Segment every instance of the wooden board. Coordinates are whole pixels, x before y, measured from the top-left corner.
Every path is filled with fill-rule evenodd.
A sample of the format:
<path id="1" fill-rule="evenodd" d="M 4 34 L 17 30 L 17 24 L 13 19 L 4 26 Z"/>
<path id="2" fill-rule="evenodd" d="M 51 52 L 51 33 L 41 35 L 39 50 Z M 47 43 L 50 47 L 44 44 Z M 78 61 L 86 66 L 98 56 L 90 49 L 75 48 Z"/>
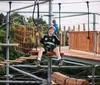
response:
<path id="1" fill-rule="evenodd" d="M 89 33 L 90 37 L 90 39 L 86 38 L 88 37 L 88 31 L 76 31 L 74 32 L 69 32 L 69 38 L 70 48 L 75 50 L 79 50 L 89 52 L 94 52 L 94 34 L 97 32 L 95 31 L 90 31 L 90 35 Z"/>
<path id="2" fill-rule="evenodd" d="M 98 62 L 100 62 L 100 55 L 96 55 L 95 57 L 94 53 L 87 52 L 75 50 L 72 50 L 67 47 L 61 47 L 61 52 L 63 52 L 65 57 L 68 58 L 66 57 L 74 58 L 78 59 L 87 60 Z"/>
<path id="3" fill-rule="evenodd" d="M 20 44 L 16 43 L 8 43 L 10 44 L 3 43 L 1 44 L 0 42 L 0 46 L 18 46 Z"/>

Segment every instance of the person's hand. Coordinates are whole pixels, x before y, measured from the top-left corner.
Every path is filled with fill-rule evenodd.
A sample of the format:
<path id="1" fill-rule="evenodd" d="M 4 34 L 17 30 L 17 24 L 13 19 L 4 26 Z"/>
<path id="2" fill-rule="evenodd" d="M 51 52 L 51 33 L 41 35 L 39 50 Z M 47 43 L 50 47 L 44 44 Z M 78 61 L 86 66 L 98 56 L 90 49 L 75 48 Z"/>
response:
<path id="1" fill-rule="evenodd" d="M 38 31 L 36 34 L 37 38 L 39 35 Z"/>

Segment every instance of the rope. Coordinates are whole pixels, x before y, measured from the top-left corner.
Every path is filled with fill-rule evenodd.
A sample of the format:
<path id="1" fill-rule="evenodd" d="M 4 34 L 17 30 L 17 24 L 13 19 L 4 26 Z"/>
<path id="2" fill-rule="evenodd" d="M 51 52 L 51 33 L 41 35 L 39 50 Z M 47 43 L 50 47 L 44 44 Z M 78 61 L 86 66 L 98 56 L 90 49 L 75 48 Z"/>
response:
<path id="1" fill-rule="evenodd" d="M 61 3 L 58 3 L 59 7 L 59 31 L 62 31 L 60 30 L 61 28 Z M 59 52 L 61 52 L 61 44 L 59 46 Z M 62 42 L 61 39 L 60 33 L 59 32 L 60 43 Z"/>
<path id="2" fill-rule="evenodd" d="M 32 19 L 35 25 L 36 27 L 37 25 L 35 21 L 34 18 L 35 9 L 37 0 L 34 1 L 34 6 L 32 15 Z"/>
<path id="3" fill-rule="evenodd" d="M 89 2 L 87 0 L 86 4 L 87 3 L 88 15 L 88 37 L 86 38 L 90 39 L 90 35 L 89 28 Z"/>
<path id="4" fill-rule="evenodd" d="M 9 24 L 8 22 L 9 26 L 9 32 L 8 39 L 10 39 L 10 23 L 11 25 L 10 21 L 11 19 L 10 18 L 11 6 L 12 2 L 10 0 L 9 5 Z"/>

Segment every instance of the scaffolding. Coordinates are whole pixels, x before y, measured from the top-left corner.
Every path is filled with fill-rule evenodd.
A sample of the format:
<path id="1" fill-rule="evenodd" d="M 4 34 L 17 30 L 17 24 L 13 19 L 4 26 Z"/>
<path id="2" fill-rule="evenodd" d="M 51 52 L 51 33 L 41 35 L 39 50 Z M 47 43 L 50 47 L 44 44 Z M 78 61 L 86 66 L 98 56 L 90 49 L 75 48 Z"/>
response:
<path id="1" fill-rule="evenodd" d="M 9 85 L 9 83 L 35 83 L 43 85 L 51 85 L 51 80 L 52 68 L 59 68 L 59 66 L 52 66 L 52 57 L 48 57 L 48 66 L 41 66 L 44 68 L 48 68 L 48 79 L 47 81 L 44 79 L 31 74 L 27 72 L 21 70 L 15 67 L 31 67 L 29 68 L 33 67 L 37 67 L 33 65 L 32 66 L 30 65 L 10 65 L 8 62 L 6 65 L 6 80 L 0 80 L 0 83 L 6 83 L 6 85 Z M 67 62 L 72 63 L 77 65 L 81 65 L 79 66 L 74 67 L 76 66 L 63 66 L 60 68 L 79 68 L 77 67 L 84 68 L 82 67 L 90 68 L 91 66 L 89 66 L 91 65 L 87 66 L 84 64 L 78 63 L 74 63 L 79 61 L 81 61 L 79 62 L 90 64 L 92 65 L 92 79 L 92 85 L 95 85 L 95 65 L 99 64 L 97 63 L 92 63 L 91 61 L 91 63 L 87 61 L 77 60 L 78 59 L 65 58 L 65 61 L 63 62 Z M 6 39 L 6 45 L 1 44 L 4 46 L 7 46 L 6 59 L 9 60 L 9 46 L 15 46 L 16 44 L 11 45 L 9 42 L 9 21 L 10 23 L 9 17 L 11 12 L 15 12 L 18 11 L 20 13 L 25 13 L 20 11 L 19 10 L 27 8 L 34 6 L 35 5 L 31 5 L 24 7 L 13 10 L 11 10 L 8 12 L 7 13 L 7 19 L 6 34 L 7 32 Z M 11 76 L 9 72 L 9 68 L 10 68 L 19 72 L 28 76 L 36 79 L 36 81 L 11 81 L 10 78 Z M 45 0 L 47 1 L 41 0 L 45 2 L 43 2 L 39 3 L 42 4 L 48 2 L 49 2 L 49 21 L 49 25 L 51 25 L 52 15 L 52 0 Z M 76 15 L 65 16 L 67 17 L 80 16 L 89 14 L 86 12 L 63 12 L 66 13 L 75 13 L 73 14 L 80 13 Z M 96 13 L 89 13 L 93 15 L 93 27 L 94 29 L 92 30 L 95 30 L 96 26 L 95 27 L 96 19 Z M 95 52 L 96 48 L 96 40 L 93 41 L 95 41 L 94 45 L 95 43 L 94 47 L 95 45 L 94 50 L 94 54 L 96 51 Z M 56 13 L 60 13 L 58 12 L 53 12 Z M 44 12 L 47 13 L 48 13 L 48 12 Z M 73 61 L 75 62 L 70 62 Z M 99 15 L 98 13 L 97 15 Z M 60 20 L 59 22 L 61 22 Z M 71 61 L 68 61 L 69 60 Z"/>
<path id="2" fill-rule="evenodd" d="M 9 85 L 9 83 L 17 83 L 15 82 L 20 83 L 18 82 L 23 83 L 40 83 L 44 85 L 46 85 L 47 83 L 47 81 L 44 79 L 40 78 L 36 76 L 26 72 L 16 68 L 12 66 L 11 67 L 9 63 L 7 63 L 6 66 L 6 81 L 1 81 L 0 82 L 0 83 L 4 83 L 4 82 L 7 84 L 5 85 Z M 6 56 L 6 60 L 9 60 L 9 45 L 10 47 L 9 38 L 9 34 L 10 20 L 10 13 L 13 12 L 27 8 L 32 7 L 35 5 L 31 5 L 20 8 L 13 10 L 11 10 L 11 2 L 9 2 L 9 11 L 7 13 L 7 18 L 6 22 L 7 20 L 6 31 L 6 35 L 7 33 L 6 38 L 6 45 L 4 46 L 7 46 Z M 9 78 L 10 80 L 9 68 L 13 68 L 12 69 L 17 71 L 23 74 L 25 74 L 29 76 L 38 80 L 40 81 L 10 81 Z M 38 4 L 43 4 L 47 2 L 49 2 L 49 25 L 51 25 L 52 11 L 52 0 L 41 0 L 43 1 Z M 49 73 L 50 72 L 49 74 L 48 72 L 48 80 L 48 85 L 52 85 L 51 84 L 51 68 L 48 68 L 48 71 Z M 51 60 L 49 60 L 49 65 L 51 65 Z M 11 46 L 16 46 L 14 45 L 13 45 Z"/>

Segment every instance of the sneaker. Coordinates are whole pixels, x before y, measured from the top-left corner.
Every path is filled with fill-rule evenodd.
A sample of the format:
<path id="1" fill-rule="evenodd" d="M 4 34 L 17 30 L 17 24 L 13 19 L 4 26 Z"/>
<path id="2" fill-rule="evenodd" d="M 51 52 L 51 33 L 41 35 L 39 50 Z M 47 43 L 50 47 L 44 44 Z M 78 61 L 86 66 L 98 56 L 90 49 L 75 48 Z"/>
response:
<path id="1" fill-rule="evenodd" d="M 38 67 L 42 66 L 40 64 L 41 61 L 40 60 L 36 60 L 35 63 L 37 66 Z"/>
<path id="2" fill-rule="evenodd" d="M 61 66 L 63 65 L 63 60 L 61 59 L 59 60 L 58 61 L 58 65 Z"/>

